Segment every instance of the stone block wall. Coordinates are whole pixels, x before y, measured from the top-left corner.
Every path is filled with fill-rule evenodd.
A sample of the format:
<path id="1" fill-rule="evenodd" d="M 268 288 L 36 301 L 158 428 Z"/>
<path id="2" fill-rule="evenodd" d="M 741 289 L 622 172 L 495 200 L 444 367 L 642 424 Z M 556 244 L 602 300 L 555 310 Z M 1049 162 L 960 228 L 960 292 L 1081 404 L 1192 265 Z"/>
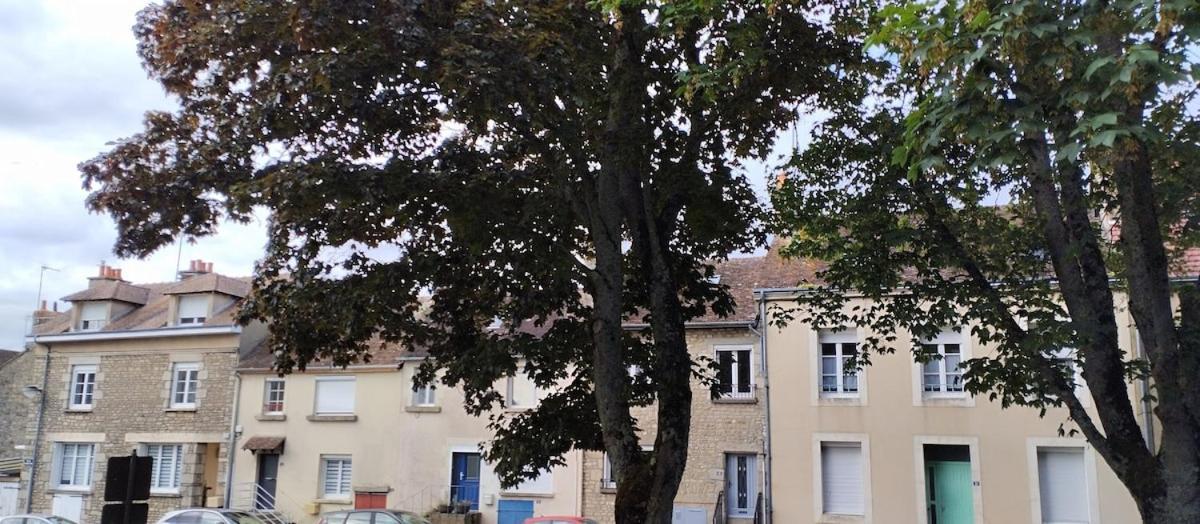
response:
<path id="1" fill-rule="evenodd" d="M 217 469 L 217 485 L 210 488 L 218 495 L 224 492 L 226 446 L 224 442 L 232 418 L 237 354 L 232 350 L 228 352 L 126 353 L 51 353 L 43 438 L 37 465 L 33 511 L 51 513 L 54 495 L 72 495 L 81 493 L 58 490 L 52 477 L 59 442 L 92 442 L 97 445 L 90 490 L 83 492 L 83 524 L 99 523 L 108 457 L 126 456 L 143 443 L 184 444 L 179 494 L 151 496 L 149 521 L 153 522 L 167 511 L 204 505 L 204 458 L 206 446 L 220 446 L 219 463 L 208 467 Z M 199 385 L 195 409 L 170 409 L 169 402 L 172 364 L 179 361 L 200 362 Z M 71 366 L 78 363 L 97 364 L 97 372 L 94 407 L 86 412 L 67 409 Z"/>
<path id="2" fill-rule="evenodd" d="M 675 502 L 676 506 L 703 507 L 711 520 L 718 496 L 725 487 L 724 472 L 726 453 L 755 454 L 759 456 L 758 479 L 760 490 L 763 483 L 763 459 L 765 420 L 765 392 L 762 388 L 761 359 L 757 336 L 745 329 L 693 330 L 688 331 L 689 351 L 695 356 L 714 357 L 716 345 L 748 345 L 752 347 L 752 361 L 755 389 L 755 399 L 734 401 L 713 399 L 709 388 L 696 379 L 692 385 L 693 401 L 688 461 Z M 613 505 L 616 490 L 602 488 L 604 454 L 600 452 L 586 452 L 583 461 L 583 516 L 595 519 L 602 524 L 614 523 Z M 652 445 L 657 430 L 655 406 L 648 406 L 634 411 L 642 431 L 644 446 Z"/>

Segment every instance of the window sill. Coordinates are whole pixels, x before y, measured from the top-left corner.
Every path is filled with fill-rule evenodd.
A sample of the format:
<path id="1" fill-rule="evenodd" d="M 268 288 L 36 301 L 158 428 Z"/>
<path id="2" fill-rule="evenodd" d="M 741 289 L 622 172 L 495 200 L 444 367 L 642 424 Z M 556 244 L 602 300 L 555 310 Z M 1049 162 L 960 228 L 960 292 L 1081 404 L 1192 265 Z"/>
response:
<path id="1" fill-rule="evenodd" d="M 859 515 L 826 514 L 822 514 L 820 518 L 817 521 L 818 524 L 847 524 L 862 523 L 866 521 L 865 516 Z"/>
<path id="2" fill-rule="evenodd" d="M 320 504 L 348 505 L 352 504 L 354 500 L 347 498 L 318 498 L 313 500 L 313 503 Z"/>
<path id="3" fill-rule="evenodd" d="M 314 414 L 306 417 L 307 420 L 311 422 L 353 422 L 357 421 L 358 416 L 353 414 L 341 415 L 328 415 Z M 330 499 L 321 499 L 324 500 L 332 500 Z"/>
<path id="4" fill-rule="evenodd" d="M 713 404 L 757 404 L 758 400 L 756 396 L 752 396 L 750 397 L 718 397 L 713 399 Z"/>
<path id="5" fill-rule="evenodd" d="M 150 491 L 150 498 L 182 498 L 182 494 L 177 491 Z"/>
<path id="6" fill-rule="evenodd" d="M 52 494 L 86 495 L 85 496 L 91 495 L 92 489 L 90 486 L 86 487 L 67 487 L 60 486 L 47 489 L 45 493 Z"/>
<path id="7" fill-rule="evenodd" d="M 959 396 L 941 395 L 923 395 L 921 399 L 921 405 L 927 407 L 974 407 L 974 399 L 966 395 Z"/>
<path id="8" fill-rule="evenodd" d="M 818 405 L 823 406 L 861 406 L 866 405 L 862 397 L 856 396 L 820 396 L 818 399 Z"/>
<path id="9" fill-rule="evenodd" d="M 441 413 L 441 406 L 407 406 L 403 409 L 407 412 L 414 413 Z"/>
<path id="10" fill-rule="evenodd" d="M 255 416 L 255 420 L 260 421 L 285 421 L 287 418 L 286 414 L 260 414 Z"/>
<path id="11" fill-rule="evenodd" d="M 618 489 L 614 486 L 611 487 L 607 486 L 602 486 L 599 491 L 603 494 L 616 494 Z"/>
<path id="12" fill-rule="evenodd" d="M 184 413 L 193 413 L 197 411 L 197 407 L 194 406 L 190 407 L 184 407 L 180 406 L 178 407 L 169 407 L 164 410 L 165 412 Z"/>
<path id="13" fill-rule="evenodd" d="M 71 414 L 79 414 L 92 413 L 94 409 L 93 407 L 79 407 L 77 408 L 68 408 L 64 410 L 64 413 Z"/>
<path id="14" fill-rule="evenodd" d="M 529 493 L 523 492 L 501 491 L 499 495 L 503 497 L 520 498 L 554 498 L 554 493 Z"/>

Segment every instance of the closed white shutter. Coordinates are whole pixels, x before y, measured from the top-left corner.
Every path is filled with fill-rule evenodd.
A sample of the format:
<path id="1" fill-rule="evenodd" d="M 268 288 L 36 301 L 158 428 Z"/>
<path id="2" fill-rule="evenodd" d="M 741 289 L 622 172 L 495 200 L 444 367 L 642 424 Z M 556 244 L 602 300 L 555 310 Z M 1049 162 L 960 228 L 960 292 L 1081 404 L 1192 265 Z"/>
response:
<path id="1" fill-rule="evenodd" d="M 180 297 L 178 311 L 180 324 L 202 324 L 206 319 L 208 312 L 209 296 L 205 295 L 185 295 Z"/>
<path id="2" fill-rule="evenodd" d="M 1037 453 L 1038 457 L 1038 475 L 1041 510 L 1043 523 L 1066 524 L 1078 524 L 1089 523 L 1087 488 L 1083 450 L 1078 448 L 1039 448 Z"/>
<path id="3" fill-rule="evenodd" d="M 551 472 L 547 471 L 541 473 L 538 477 L 524 481 L 511 491 L 516 493 L 539 494 L 554 494 L 553 483 L 553 477 Z"/>
<path id="4" fill-rule="evenodd" d="M 864 515 L 864 494 L 861 443 L 823 443 L 821 449 L 821 463 L 823 510 L 825 514 Z"/>
<path id="5" fill-rule="evenodd" d="M 321 378 L 316 381 L 316 397 L 315 410 L 316 414 L 353 414 L 355 407 L 355 379 L 351 377 L 339 377 L 335 378 Z"/>
<path id="6" fill-rule="evenodd" d="M 108 312 L 108 302 L 84 302 L 81 307 L 80 314 L 80 330 L 97 330 L 102 329 L 106 325 Z"/>

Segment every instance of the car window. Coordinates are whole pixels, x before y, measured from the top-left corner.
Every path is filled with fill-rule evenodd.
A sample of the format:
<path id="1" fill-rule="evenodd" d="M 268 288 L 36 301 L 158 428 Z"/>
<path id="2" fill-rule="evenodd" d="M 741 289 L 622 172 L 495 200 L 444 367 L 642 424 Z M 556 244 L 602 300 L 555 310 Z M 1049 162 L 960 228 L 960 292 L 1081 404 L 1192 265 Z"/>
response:
<path id="1" fill-rule="evenodd" d="M 345 524 L 371 524 L 372 512 L 351 512 L 346 519 Z"/>
<path id="2" fill-rule="evenodd" d="M 393 514 L 400 519 L 401 524 L 431 524 L 430 521 L 419 515 L 410 513 L 397 513 Z M 380 524 L 377 520 L 376 524 Z"/>
<path id="3" fill-rule="evenodd" d="M 322 518 L 325 519 L 326 524 L 342 524 L 345 520 L 347 516 L 348 512 L 342 511 L 338 511 L 336 512 L 332 512 L 322 515 Z"/>
<path id="4" fill-rule="evenodd" d="M 399 515 L 390 513 L 379 512 L 375 514 L 375 519 L 374 524 L 408 524 L 408 521 L 406 520 L 404 515 L 400 514 Z"/>
<path id="5" fill-rule="evenodd" d="M 201 524 L 201 521 L 203 512 L 199 511 L 183 511 L 167 519 L 166 522 L 170 524 Z"/>
<path id="6" fill-rule="evenodd" d="M 225 518 L 219 514 L 215 512 L 202 512 L 200 515 L 200 524 L 228 524 Z"/>
<path id="7" fill-rule="evenodd" d="M 48 517 L 48 521 L 53 524 L 78 524 L 74 521 L 61 517 L 56 516 Z"/>
<path id="8" fill-rule="evenodd" d="M 241 512 L 225 512 L 225 517 L 237 524 L 264 524 L 264 521 L 257 516 L 251 513 Z"/>

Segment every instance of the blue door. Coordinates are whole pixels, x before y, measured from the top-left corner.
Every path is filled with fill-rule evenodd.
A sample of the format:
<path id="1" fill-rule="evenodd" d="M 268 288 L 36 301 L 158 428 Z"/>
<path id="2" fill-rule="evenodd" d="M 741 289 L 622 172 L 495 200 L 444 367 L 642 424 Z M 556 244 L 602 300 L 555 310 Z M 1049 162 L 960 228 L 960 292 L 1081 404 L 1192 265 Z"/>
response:
<path id="1" fill-rule="evenodd" d="M 498 513 L 498 524 L 523 524 L 525 519 L 533 517 L 534 509 L 534 502 L 531 500 L 515 500 L 503 499 L 499 502 Z"/>
<path id="2" fill-rule="evenodd" d="M 455 452 L 452 456 L 452 464 L 450 497 L 452 502 L 470 501 L 472 510 L 479 510 L 480 453 L 463 453 Z"/>

